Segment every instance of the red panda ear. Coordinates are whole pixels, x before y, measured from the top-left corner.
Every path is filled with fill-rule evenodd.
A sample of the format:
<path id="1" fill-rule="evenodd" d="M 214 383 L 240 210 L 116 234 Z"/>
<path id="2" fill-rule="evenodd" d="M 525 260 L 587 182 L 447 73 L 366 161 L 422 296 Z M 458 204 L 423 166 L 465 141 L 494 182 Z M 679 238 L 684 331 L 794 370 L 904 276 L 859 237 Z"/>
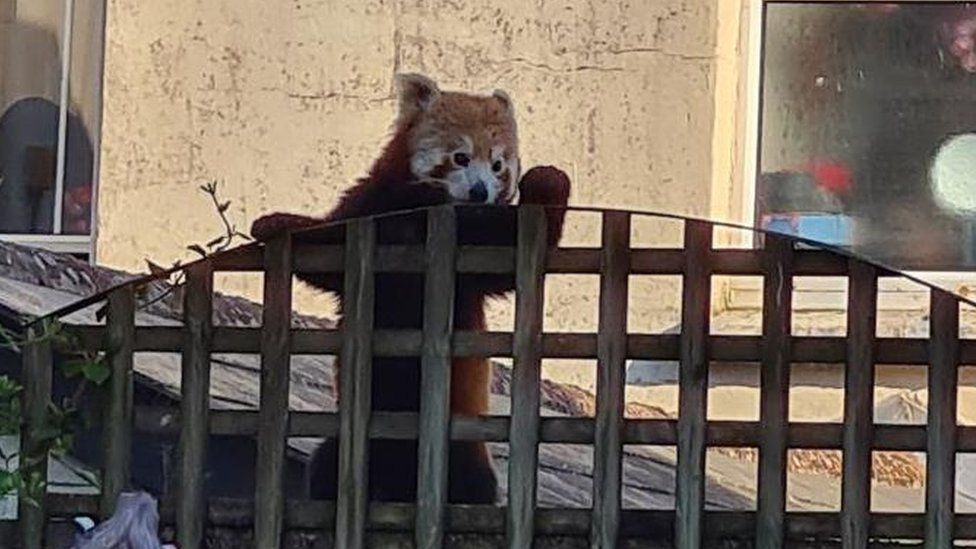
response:
<path id="1" fill-rule="evenodd" d="M 514 115 L 514 104 L 510 96 L 503 90 L 495 89 L 492 94 L 503 106 L 507 111 L 510 114 Z"/>
<path id="2" fill-rule="evenodd" d="M 399 74 L 395 77 L 398 89 L 399 99 L 399 114 L 401 118 L 409 117 L 421 111 L 428 110 L 441 94 L 436 82 L 422 74 L 409 73 L 407 74 Z"/>

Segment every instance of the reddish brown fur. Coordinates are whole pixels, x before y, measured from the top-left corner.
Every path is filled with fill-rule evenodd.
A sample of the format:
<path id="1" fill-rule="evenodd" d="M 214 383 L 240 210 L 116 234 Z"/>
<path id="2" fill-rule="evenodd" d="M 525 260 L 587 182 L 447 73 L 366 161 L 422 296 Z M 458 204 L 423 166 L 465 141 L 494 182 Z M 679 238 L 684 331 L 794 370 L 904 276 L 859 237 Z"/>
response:
<path id="1" fill-rule="evenodd" d="M 490 122 L 507 102 L 460 94 L 442 94 L 450 103 L 436 103 L 430 111 L 407 117 L 402 111 L 393 136 L 369 173 L 345 193 L 335 208 L 323 220 L 281 213 L 265 216 L 253 223 L 252 234 L 262 240 L 286 230 L 304 228 L 320 223 L 444 203 L 451 199 L 443 189 L 419 182 L 410 171 L 411 143 L 419 127 L 424 132 L 438 131 L 491 132 L 509 131 Z M 389 501 L 416 501 L 416 441 L 373 440 L 370 446 L 370 498 Z M 375 283 L 375 328 L 421 329 L 423 313 L 423 274 L 379 274 Z M 450 501 L 469 503 L 493 503 L 497 487 L 487 446 L 476 442 L 453 442 L 450 450 Z M 374 358 L 372 402 L 374 410 L 418 412 L 419 408 L 419 362 L 417 358 Z M 451 411 L 461 415 L 479 415 L 489 412 L 491 366 L 486 358 L 454 359 L 451 374 Z M 485 330 L 484 297 L 510 291 L 515 283 L 511 276 L 466 275 L 458 278 L 455 302 L 455 330 Z M 509 209 L 488 206 L 477 209 L 459 209 L 459 242 L 466 243 L 512 245 L 515 238 L 514 217 Z M 561 171 L 549 167 L 530 170 L 520 182 L 522 201 L 563 207 L 568 199 L 569 180 Z M 310 465 L 311 497 L 328 499 L 335 498 L 336 446 L 333 440 L 322 445 Z M 422 215 L 406 215 L 378 220 L 379 242 L 422 242 L 425 227 Z M 341 294 L 342 284 L 341 278 L 309 275 L 300 277 L 317 288 Z M 550 244 L 557 243 L 562 230 L 563 209 L 548 211 Z M 341 227 L 327 230 L 314 230 L 301 237 L 327 241 L 341 238 Z M 517 154 L 514 134 L 505 138 L 513 140 L 512 153 Z"/>

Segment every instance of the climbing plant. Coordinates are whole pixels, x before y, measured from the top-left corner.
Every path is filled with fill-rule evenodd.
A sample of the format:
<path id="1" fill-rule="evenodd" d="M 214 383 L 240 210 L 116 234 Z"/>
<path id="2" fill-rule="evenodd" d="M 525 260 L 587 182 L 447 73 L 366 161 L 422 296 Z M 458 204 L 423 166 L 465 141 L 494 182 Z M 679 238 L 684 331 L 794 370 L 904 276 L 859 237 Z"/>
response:
<path id="1" fill-rule="evenodd" d="M 0 326 L 0 347 L 18 354 L 31 345 L 48 344 L 59 359 L 55 361 L 57 371 L 66 378 L 79 380 L 74 391 L 59 403 L 49 402 L 44 424 L 30 434 L 36 443 L 29 449 L 23 443 L 17 451 L 6 450 L 0 444 L 0 498 L 15 494 L 26 502 L 36 505 L 46 489 L 46 471 L 39 471 L 37 466 L 48 456 L 62 457 L 71 451 L 78 428 L 90 420 L 81 413 L 82 399 L 90 387 L 103 385 L 108 381 L 111 372 L 104 353 L 85 350 L 75 335 L 57 319 L 44 319 L 32 330 L 23 335 Z M 249 236 L 239 231 L 226 215 L 232 202 L 219 199 L 219 182 L 213 181 L 199 187 L 212 203 L 223 227 L 223 233 L 203 244 L 191 244 L 188 249 L 203 258 L 228 249 L 239 240 L 250 240 Z M 20 436 L 26 426 L 21 406 L 23 387 L 9 376 L 0 375 L 0 436 Z M 179 260 L 168 269 L 146 259 L 150 274 L 168 282 L 166 290 L 152 297 L 141 291 L 137 291 L 138 309 L 145 309 L 170 295 L 185 283 Z M 104 307 L 96 311 L 96 318 L 102 320 L 107 312 Z M 97 487 L 97 481 L 86 477 L 84 473 L 75 471 L 92 485 Z"/>
<path id="2" fill-rule="evenodd" d="M 108 380 L 110 371 L 103 353 L 83 350 L 76 337 L 55 319 L 45 319 L 40 322 L 36 330 L 27 331 L 28 335 L 21 335 L 0 326 L 0 347 L 20 354 L 27 346 L 46 344 L 63 359 L 55 361 L 60 372 L 67 379 L 80 378 L 75 391 L 59 403 L 49 402 L 44 424 L 31 433 L 36 444 L 29 448 L 21 443 L 19 451 L 6 451 L 0 446 L 0 497 L 16 493 L 30 503 L 35 503 L 46 488 L 45 474 L 36 467 L 49 455 L 61 457 L 71 450 L 76 430 L 81 422 L 80 403 L 88 387 L 102 385 Z M 26 425 L 21 408 L 22 387 L 9 376 L 0 376 L 0 436 L 20 435 Z"/>

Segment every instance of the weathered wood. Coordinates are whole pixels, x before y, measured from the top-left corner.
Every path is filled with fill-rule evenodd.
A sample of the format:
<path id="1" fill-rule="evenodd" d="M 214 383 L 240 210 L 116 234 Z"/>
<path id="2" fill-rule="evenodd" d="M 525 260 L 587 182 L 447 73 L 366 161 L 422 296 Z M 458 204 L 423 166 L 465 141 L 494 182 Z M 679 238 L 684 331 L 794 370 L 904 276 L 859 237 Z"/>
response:
<path id="1" fill-rule="evenodd" d="M 181 547 L 194 548 L 202 547 L 204 543 L 206 502 L 205 497 L 205 466 L 206 462 L 210 403 L 209 398 L 211 360 L 213 272 L 208 262 L 199 262 L 187 268 L 183 308 L 183 341 L 181 375 L 180 417 L 184 418 L 180 425 L 179 450 L 177 457 L 178 482 L 177 539 Z"/>
<path id="2" fill-rule="evenodd" d="M 439 549 L 444 542 L 445 526 L 444 520 L 448 489 L 448 449 L 450 416 L 451 344 L 453 325 L 457 231 L 455 212 L 453 206 L 442 206 L 428 212 L 427 232 L 423 343 L 421 351 L 421 395 L 419 424 L 417 512 L 415 534 L 415 546 L 419 549 Z"/>
<path id="3" fill-rule="evenodd" d="M 594 448 L 593 513 L 591 517 L 590 546 L 594 548 L 617 548 L 622 489 L 622 444 L 624 424 L 624 391 L 626 374 L 627 314 L 628 305 L 630 220 L 629 213 L 613 212 L 602 215 L 602 269 L 600 293 L 596 409 Z"/>
<path id="4" fill-rule="evenodd" d="M 843 450 L 842 512 L 841 519 L 842 543 L 845 549 L 867 548 L 870 526 L 870 506 L 874 411 L 875 344 L 877 312 L 877 272 L 873 267 L 859 260 L 850 260 L 847 321 L 848 325 L 848 359 L 845 368 L 845 388 Z"/>
<path id="5" fill-rule="evenodd" d="M 793 240 L 770 234 L 765 237 L 764 250 L 762 357 L 760 369 L 760 423 L 763 427 L 760 438 L 758 474 L 758 486 L 757 549 L 777 549 L 783 546 L 786 493 L 787 449 L 790 373 L 792 296 L 793 292 Z"/>
<path id="6" fill-rule="evenodd" d="M 518 218 L 515 332 L 513 344 L 512 415 L 510 430 L 509 491 L 509 502 L 507 518 L 507 544 L 513 549 L 531 548 L 533 539 L 537 481 L 538 447 L 540 432 L 540 407 L 542 326 L 544 301 L 545 263 L 547 236 L 545 212 L 540 206 L 519 206 Z"/>
<path id="7" fill-rule="evenodd" d="M 48 406 L 51 401 L 53 358 L 50 339 L 46 337 L 44 325 L 34 324 L 27 329 L 28 342 L 22 349 L 23 379 L 22 410 L 24 425 L 21 434 L 21 466 L 27 475 L 39 474 L 46 480 L 48 465 L 48 456 L 43 450 L 44 442 L 39 436 L 47 423 Z M 20 534 L 22 549 L 43 549 L 45 540 L 47 488 L 37 498 L 36 505 L 31 505 L 23 496 L 19 500 L 18 514 L 20 525 Z M 25 463 L 25 456 L 31 457 L 31 463 Z"/>
<path id="8" fill-rule="evenodd" d="M 261 346 L 260 400 L 255 497 L 254 539 L 256 547 L 275 549 L 279 547 L 283 528 L 285 447 L 288 429 L 288 406 L 290 363 L 290 346 L 292 306 L 292 244 L 290 235 L 285 235 L 265 243 L 264 256 L 265 267 L 263 297 L 264 307 L 260 342 Z"/>
<path id="9" fill-rule="evenodd" d="M 513 273 L 515 269 L 515 251 L 510 247 L 461 245 L 457 253 L 457 273 Z M 601 249 L 586 247 L 563 247 L 546 251 L 546 271 L 551 274 L 600 274 Z M 634 248 L 631 252 L 631 273 L 646 275 L 681 275 L 684 261 L 684 249 L 652 248 Z M 299 273 L 343 273 L 344 260 L 341 246 L 316 244 L 296 244 L 294 270 Z M 762 254 L 761 250 L 720 249 L 710 251 L 709 260 L 714 274 L 727 275 L 763 275 Z M 799 276 L 844 276 L 849 272 L 846 257 L 821 250 L 797 250 L 795 254 L 795 274 Z M 376 248 L 375 272 L 423 272 L 423 246 L 384 245 Z M 218 270 L 252 271 L 260 269 L 259 256 L 252 251 L 236 256 L 217 260 Z M 883 277 L 889 273 L 878 273 Z"/>
<path id="10" fill-rule="evenodd" d="M 505 533 L 505 508 L 489 505 L 450 505 L 446 514 L 446 529 L 450 533 L 497 535 Z M 649 538 L 659 542 L 670 541 L 675 512 L 663 510 L 628 510 L 621 512 L 621 541 L 636 538 Z M 838 538 L 841 533 L 840 512 L 788 512 L 785 518 L 786 537 L 790 547 L 801 538 Z M 582 543 L 575 543 L 574 547 L 585 546 L 585 538 L 589 533 L 588 509 L 537 509 L 536 528 L 537 535 L 561 535 L 581 538 Z M 920 540 L 924 536 L 925 516 L 919 513 L 871 513 L 870 536 L 877 539 Z M 755 532 L 756 513 L 747 511 L 707 511 L 704 518 L 704 540 L 715 541 L 726 537 L 747 538 Z M 285 509 L 285 523 L 290 529 L 331 529 L 334 525 L 334 503 L 325 501 L 290 500 Z M 254 521 L 254 501 L 247 499 L 213 498 L 208 503 L 208 523 L 215 527 L 245 527 Z M 367 530 L 408 532 L 416 522 L 413 505 L 373 503 L 369 507 Z M 50 494 L 48 507 L 53 518 L 97 513 L 98 497 L 61 494 Z M 976 514 L 957 514 L 954 531 L 956 537 L 972 538 L 972 532 L 976 531 Z M 168 498 L 160 503 L 161 522 L 165 525 L 172 525 L 175 503 Z"/>
<path id="11" fill-rule="evenodd" d="M 931 361 L 928 378 L 929 404 L 927 425 L 926 496 L 925 543 L 926 549 L 947 548 L 953 546 L 953 531 L 955 484 L 957 394 L 959 355 L 959 299 L 944 291 L 933 289 L 931 295 L 930 329 Z"/>
<path id="12" fill-rule="evenodd" d="M 128 487 L 130 481 L 133 422 L 133 353 L 135 338 L 135 295 L 133 286 L 126 285 L 109 294 L 107 315 L 108 363 L 111 371 L 107 384 L 103 437 L 104 461 L 99 514 L 105 519 L 114 513 L 117 496 Z"/>
<path id="13" fill-rule="evenodd" d="M 847 359 L 847 341 L 845 337 L 821 336 L 793 336 L 791 340 L 791 362 L 830 363 L 844 364 Z M 455 356 L 473 356 L 496 357 L 511 356 L 513 335 L 509 333 L 456 331 L 452 339 L 452 350 Z M 880 338 L 876 339 L 876 364 L 925 365 L 929 363 L 928 341 L 921 338 Z M 546 333 L 542 339 L 542 358 L 597 358 L 597 333 Z M 757 336 L 734 336 L 714 335 L 707 338 L 712 362 L 761 362 L 762 337 Z M 670 334 L 628 334 L 627 339 L 627 359 L 678 360 L 680 356 L 679 336 Z M 291 354 L 316 356 L 337 354 L 341 347 L 341 331 L 328 329 L 293 329 Z M 402 356 L 419 355 L 422 342 L 421 330 L 375 330 L 374 356 Z M 260 330 L 256 328 L 216 327 L 212 353 L 257 353 L 260 349 Z M 181 329 L 172 327 L 137 327 L 135 352 L 179 352 L 182 344 Z M 72 331 L 79 335 L 82 350 L 106 350 L 104 327 L 72 327 Z M 976 339 L 959 341 L 961 364 L 976 364 Z"/>
<path id="14" fill-rule="evenodd" d="M 710 314 L 710 275 L 709 261 L 712 239 L 712 225 L 697 221 L 686 221 L 684 227 L 685 260 L 682 294 L 682 316 L 680 342 L 679 397 L 677 464 L 677 478 L 675 532 L 676 546 L 680 549 L 696 549 L 702 546 L 705 475 L 705 450 L 707 387 L 709 359 L 707 352 Z"/>
<path id="15" fill-rule="evenodd" d="M 456 417 L 451 419 L 450 434 L 452 440 L 473 440 L 493 442 L 506 442 L 510 428 L 509 418 L 504 416 Z M 787 447 L 838 450 L 843 449 L 843 424 L 791 423 L 787 431 Z M 623 444 L 673 446 L 677 444 L 677 421 L 668 419 L 630 419 L 624 421 Z M 760 443 L 761 423 L 742 421 L 710 421 L 705 429 L 707 446 L 734 447 L 757 447 Z M 926 450 L 926 427 L 917 425 L 876 425 L 874 429 L 874 451 L 922 452 Z M 540 441 L 544 443 L 590 444 L 594 441 L 595 421 L 589 418 L 541 418 Z M 373 412 L 368 435 L 372 438 L 408 440 L 418 438 L 417 414 L 397 412 Z M 338 418 L 335 413 L 319 412 L 290 412 L 290 437 L 335 437 L 338 433 Z M 216 435 L 256 435 L 258 422 L 257 411 L 212 411 L 210 415 L 210 433 Z M 176 433 L 179 420 L 179 411 L 164 408 L 136 407 L 136 431 L 166 435 Z M 976 452 L 976 427 L 957 426 L 956 432 L 959 452 Z"/>
<path id="16" fill-rule="evenodd" d="M 352 549 L 364 548 L 368 503 L 368 441 L 371 406 L 372 343 L 375 289 L 375 224 L 370 218 L 349 222 L 346 241 L 342 363 L 339 369 L 339 408 L 340 414 L 338 492 L 335 531 L 336 546 Z"/>

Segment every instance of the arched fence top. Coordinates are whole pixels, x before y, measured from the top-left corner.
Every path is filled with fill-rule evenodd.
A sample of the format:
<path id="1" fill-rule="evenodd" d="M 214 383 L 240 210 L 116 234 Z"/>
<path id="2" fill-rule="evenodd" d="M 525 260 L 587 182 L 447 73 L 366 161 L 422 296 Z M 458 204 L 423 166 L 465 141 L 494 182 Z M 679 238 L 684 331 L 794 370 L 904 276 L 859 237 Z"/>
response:
<path id="1" fill-rule="evenodd" d="M 441 547 L 451 532 L 506 536 L 508 546 L 521 549 L 543 534 L 588 535 L 591 547 L 616 547 L 621 536 L 671 538 L 681 549 L 698 549 L 725 535 L 754 538 L 760 547 L 782 547 L 787 537 L 844 538 L 854 548 L 895 531 L 945 547 L 956 537 L 976 538 L 973 519 L 956 519 L 953 503 L 956 452 L 976 450 L 976 428 L 956 425 L 957 368 L 961 364 L 976 364 L 976 341 L 959 339 L 960 303 L 975 303 L 845 250 L 777 232 L 671 214 L 592 208 L 566 208 L 566 212 L 595 213 L 601 217 L 601 247 L 550 246 L 550 218 L 541 206 L 442 205 L 312 226 L 216 254 L 174 269 L 129 281 L 46 316 L 59 317 L 108 300 L 106 325 L 73 327 L 86 351 L 105 352 L 113 368 L 106 396 L 104 478 L 98 510 L 105 514 L 129 480 L 131 436 L 138 427 L 153 434 L 179 434 L 179 489 L 163 507 L 164 520 L 175 523 L 180 547 L 201 547 L 209 519 L 251 525 L 256 547 L 279 549 L 285 529 L 307 527 L 332 530 L 336 547 L 365 548 L 371 531 L 400 527 L 420 547 Z M 451 439 L 509 443 L 507 508 L 450 505 L 447 500 L 447 447 Z M 927 452 L 927 506 L 921 521 L 902 522 L 870 512 L 871 454 L 879 450 Z M 842 510 L 811 517 L 786 511 L 787 451 L 791 448 L 841 449 L 845 455 Z M 592 508 L 583 512 L 564 509 L 543 513 L 538 508 L 538 452 L 541 443 L 593 444 Z M 510 416 L 451 416 L 447 389 L 453 360 L 464 357 L 512 357 Z M 624 444 L 676 446 L 675 511 L 623 510 L 621 505 Z M 759 448 L 757 511 L 732 514 L 705 510 L 705 456 L 710 445 Z M 284 500 L 285 452 L 290 437 L 339 438 L 337 496 L 334 504 Z M 843 424 L 799 424 L 789 422 L 790 366 L 802 362 L 846 364 Z M 872 418 L 875 364 L 928 365 L 928 425 L 876 426 Z M 847 334 L 842 337 L 795 336 L 791 327 L 794 276 L 841 276 L 848 279 Z M 202 481 L 210 434 L 256 437 L 255 498 L 234 503 L 207 501 Z M 419 502 L 383 506 L 368 500 L 368 449 L 371 439 L 418 440 Z M 540 413 L 542 359 L 575 358 L 597 361 L 596 417 L 543 417 Z M 600 276 L 598 329 L 588 333 L 550 333 L 543 328 L 545 277 L 550 274 L 592 274 Z M 515 290 L 515 324 L 510 332 L 467 330 L 453 326 L 455 279 L 468 273 L 503 279 L 504 291 Z M 712 275 L 750 275 L 763 277 L 762 333 L 758 336 L 715 335 L 710 330 Z M 676 275 L 682 277 L 680 333 L 633 333 L 627 327 L 629 275 Z M 624 417 L 627 360 L 667 360 L 679 363 L 677 418 L 635 419 Z M 877 337 L 878 278 L 904 277 L 930 289 L 929 340 Z M 710 421 L 707 416 L 709 366 L 716 362 L 751 362 L 760 369 L 760 421 Z M 217 352 L 260 355 L 259 404 L 255 410 L 210 410 L 211 356 Z M 338 378 L 339 413 L 290 410 L 291 360 L 297 355 L 343 356 Z M 261 326 L 216 326 L 213 321 L 213 276 L 216 272 L 263 272 L 263 302 Z M 418 411 L 375 412 L 370 405 L 373 359 L 386 357 L 419 357 L 422 388 Z M 180 354 L 179 409 L 138 409 L 133 402 L 133 363 L 140 351 Z M 321 275 L 344 290 L 342 327 L 299 329 L 292 325 L 292 282 L 295 274 Z M 423 278 L 423 319 L 417 326 L 390 328 L 374 321 L 378 273 L 410 273 Z M 135 323 L 135 288 L 179 271 L 186 273 L 181 325 L 142 326 Z M 44 425 L 52 365 L 49 349 L 29 347 L 24 359 L 28 444 L 32 427 Z M 633 247 L 631 230 L 634 217 L 677 221 L 683 225 L 683 245 L 672 248 Z M 759 249 L 714 248 L 716 227 L 761 234 L 765 244 Z M 40 508 L 20 507 L 24 547 L 36 549 L 47 516 L 44 501 Z M 513 230 L 489 240 L 477 231 L 487 221 Z"/>
<path id="2" fill-rule="evenodd" d="M 856 261 L 872 266 L 880 277 L 899 277 L 932 291 L 949 293 L 961 304 L 976 308 L 976 301 L 941 288 L 919 277 L 850 250 L 811 239 L 741 224 L 698 217 L 650 210 L 570 206 L 563 207 L 545 206 L 546 209 L 560 209 L 570 213 L 582 213 L 605 214 L 615 212 L 631 216 L 688 223 L 706 224 L 714 228 L 721 228 L 761 236 L 773 236 L 791 242 L 794 247 L 798 244 L 842 258 Z M 233 270 L 238 258 L 257 257 L 264 243 L 259 240 L 154 273 L 137 277 L 84 298 L 35 319 L 29 324 L 62 317 L 105 300 L 113 291 L 126 286 L 137 287 L 156 281 L 167 279 L 177 273 L 184 272 L 194 265 L 206 262 L 223 266 L 222 270 Z M 290 231 L 291 236 L 299 238 L 329 229 L 344 227 L 357 220 L 370 219 L 377 221 L 426 212 L 439 206 L 423 207 L 382 213 L 371 216 L 323 223 Z M 457 203 L 452 206 L 459 210 L 473 210 L 489 208 L 507 210 L 512 214 L 512 221 L 519 206 L 486 206 Z M 751 251 L 755 249 L 729 248 L 729 257 L 735 256 L 736 251 Z M 839 275 L 843 272 L 811 273 Z M 254 270 L 251 265 L 246 270 Z M 732 272 L 720 274 L 740 274 Z M 761 274 L 757 271 L 749 274 Z"/>

